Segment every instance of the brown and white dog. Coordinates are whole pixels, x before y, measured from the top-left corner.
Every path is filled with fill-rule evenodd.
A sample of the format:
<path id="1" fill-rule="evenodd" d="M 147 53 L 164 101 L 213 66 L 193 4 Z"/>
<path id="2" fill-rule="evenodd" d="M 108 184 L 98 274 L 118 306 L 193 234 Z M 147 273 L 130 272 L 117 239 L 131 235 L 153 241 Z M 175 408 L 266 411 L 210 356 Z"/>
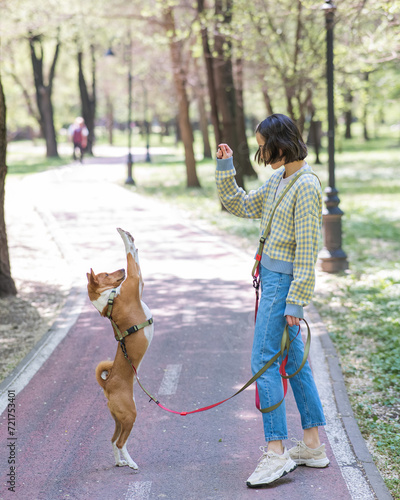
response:
<path id="1" fill-rule="evenodd" d="M 90 300 L 102 316 L 106 316 L 108 308 L 108 299 L 112 290 L 116 290 L 111 316 L 113 321 L 122 333 L 133 325 L 139 325 L 152 317 L 148 307 L 141 299 L 143 288 L 143 283 L 138 256 L 133 237 L 127 232 L 118 228 L 119 233 L 124 241 L 127 258 L 127 275 L 125 280 L 125 270 L 121 269 L 112 273 L 102 273 L 95 275 L 92 269 L 87 275 L 88 283 L 87 287 Z M 137 464 L 133 461 L 127 450 L 127 441 L 135 421 L 137 413 L 133 393 L 134 374 L 131 365 L 125 357 L 118 342 L 117 350 L 114 361 L 101 361 L 96 369 L 96 378 L 99 384 L 103 389 L 108 401 L 108 406 L 115 423 L 115 431 L 112 437 L 112 443 L 116 465 L 121 466 L 127 465 L 134 469 L 138 468 Z M 126 337 L 125 342 L 127 355 L 137 370 L 153 337 L 154 325 L 151 324 Z"/>

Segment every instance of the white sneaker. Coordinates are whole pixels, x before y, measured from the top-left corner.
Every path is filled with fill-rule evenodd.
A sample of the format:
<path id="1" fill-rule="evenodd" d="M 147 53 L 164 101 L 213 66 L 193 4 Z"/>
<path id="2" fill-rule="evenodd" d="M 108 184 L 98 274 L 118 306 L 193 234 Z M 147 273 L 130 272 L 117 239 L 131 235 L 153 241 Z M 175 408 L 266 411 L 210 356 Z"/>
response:
<path id="1" fill-rule="evenodd" d="M 285 447 L 283 455 L 279 455 L 271 451 L 267 451 L 266 447 L 261 446 L 260 449 L 263 453 L 255 470 L 251 476 L 247 479 L 247 486 L 252 487 L 256 487 L 265 484 L 271 483 L 290 472 L 296 469 L 297 465 L 291 458 Z"/>
<path id="2" fill-rule="evenodd" d="M 326 467 L 330 462 L 326 455 L 325 450 L 325 445 L 323 444 L 319 447 L 315 449 L 310 448 L 302 441 L 292 438 L 291 440 L 297 445 L 289 450 L 289 454 L 292 460 L 296 462 L 297 465 L 305 465 L 309 467 L 322 468 Z"/>

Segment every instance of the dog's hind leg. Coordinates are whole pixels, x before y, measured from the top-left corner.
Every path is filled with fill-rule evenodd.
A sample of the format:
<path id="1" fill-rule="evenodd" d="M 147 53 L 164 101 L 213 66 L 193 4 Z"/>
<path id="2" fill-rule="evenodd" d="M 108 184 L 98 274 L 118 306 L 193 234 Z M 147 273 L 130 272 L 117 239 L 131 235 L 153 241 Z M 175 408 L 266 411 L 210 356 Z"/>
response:
<path id="1" fill-rule="evenodd" d="M 123 422 L 121 423 L 122 429 L 119 438 L 115 444 L 115 445 L 118 450 L 122 455 L 126 462 L 126 465 L 134 469 L 138 469 L 138 465 L 134 462 L 129 453 L 127 449 L 127 441 L 133 426 L 135 419 L 136 415 L 130 415 L 129 417 L 125 417 Z"/>
<path id="2" fill-rule="evenodd" d="M 115 460 L 115 465 L 119 467 L 126 466 L 128 465 L 127 461 L 121 458 L 121 454 L 120 451 L 116 445 L 116 442 L 112 442 L 113 451 Z"/>
<path id="3" fill-rule="evenodd" d="M 136 470 L 138 469 L 138 465 L 134 462 L 129 453 L 127 449 L 127 443 L 125 443 L 121 450 L 120 450 L 127 463 L 128 466 Z"/>
<path id="4" fill-rule="evenodd" d="M 123 466 L 127 465 L 127 462 L 121 458 L 120 454 L 120 450 L 117 448 L 116 443 L 120 435 L 122 428 L 121 424 L 113 413 L 111 413 L 112 416 L 115 422 L 115 430 L 113 435 L 111 439 L 112 446 L 115 460 L 115 465 L 118 466 Z"/>

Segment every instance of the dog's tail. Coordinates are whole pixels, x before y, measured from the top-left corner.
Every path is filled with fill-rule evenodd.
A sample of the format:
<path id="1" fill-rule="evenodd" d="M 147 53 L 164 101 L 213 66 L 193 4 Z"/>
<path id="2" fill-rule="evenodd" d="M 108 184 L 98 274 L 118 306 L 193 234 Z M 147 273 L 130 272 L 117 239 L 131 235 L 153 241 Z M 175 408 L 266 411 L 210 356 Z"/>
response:
<path id="1" fill-rule="evenodd" d="M 99 385 L 104 389 L 105 385 L 105 383 L 109 377 L 114 363 L 113 361 L 101 361 L 97 366 L 95 372 L 96 378 Z"/>

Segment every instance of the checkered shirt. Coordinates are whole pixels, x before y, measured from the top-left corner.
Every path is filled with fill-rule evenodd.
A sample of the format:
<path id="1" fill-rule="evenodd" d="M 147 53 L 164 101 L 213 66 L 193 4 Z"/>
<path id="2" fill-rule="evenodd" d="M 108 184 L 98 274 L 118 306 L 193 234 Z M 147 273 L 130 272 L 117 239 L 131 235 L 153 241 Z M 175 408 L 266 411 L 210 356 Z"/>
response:
<path id="1" fill-rule="evenodd" d="M 309 303 L 313 294 L 315 283 L 315 269 L 322 218 L 322 193 L 320 183 L 316 176 L 303 174 L 285 195 L 274 214 L 269 234 L 264 245 L 263 252 L 269 261 L 288 269 L 293 268 L 293 280 L 290 287 L 286 303 L 287 305 L 285 313 L 298 317 L 296 313 Z M 216 181 L 218 192 L 222 202 L 229 212 L 239 217 L 261 219 L 260 230 L 260 236 L 263 235 L 275 203 L 275 193 L 283 174 L 284 170 L 280 169 L 274 173 L 268 181 L 260 187 L 247 193 L 237 186 L 234 176 L 236 172 L 231 159 L 217 160 Z M 304 170 L 312 171 L 311 167 L 306 165 Z"/>

